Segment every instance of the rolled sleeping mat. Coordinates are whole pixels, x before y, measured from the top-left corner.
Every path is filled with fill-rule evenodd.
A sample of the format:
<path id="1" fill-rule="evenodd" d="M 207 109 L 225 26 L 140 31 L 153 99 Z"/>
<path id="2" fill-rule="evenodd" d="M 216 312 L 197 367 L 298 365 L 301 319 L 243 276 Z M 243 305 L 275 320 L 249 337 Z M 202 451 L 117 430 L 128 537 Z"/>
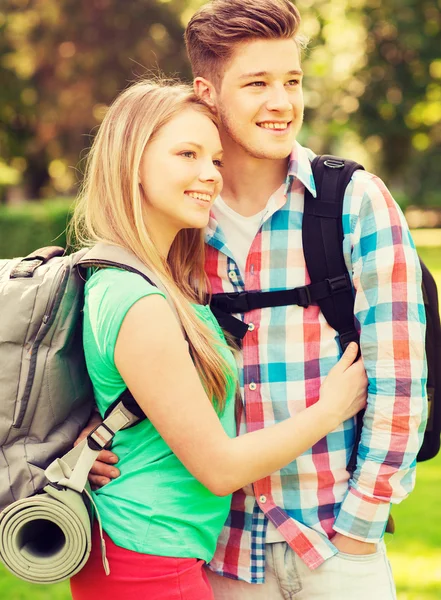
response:
<path id="1" fill-rule="evenodd" d="M 85 565 L 91 550 L 91 535 L 93 514 L 86 496 L 70 489 L 62 488 L 58 489 L 51 485 L 44 487 L 43 493 L 14 502 L 3 511 L 0 517 L 0 557 L 9 571 L 25 581 L 43 584 L 58 583 L 75 575 Z"/>
<path id="2" fill-rule="evenodd" d="M 108 575 L 110 571 L 106 555 L 101 522 L 97 509 L 87 487 L 88 474 L 99 453 L 113 438 L 116 432 L 138 422 L 140 417 L 133 413 L 120 401 L 102 423 L 92 430 L 86 438 L 62 457 L 54 460 L 44 472 L 49 483 L 40 494 L 18 500 L 7 507 L 0 514 L 0 559 L 13 574 L 27 582 L 44 584 L 60 582 L 75 575 L 86 563 L 91 550 L 91 538 L 92 522 L 95 515 L 99 527 L 101 542 L 101 553 L 104 571 Z"/>

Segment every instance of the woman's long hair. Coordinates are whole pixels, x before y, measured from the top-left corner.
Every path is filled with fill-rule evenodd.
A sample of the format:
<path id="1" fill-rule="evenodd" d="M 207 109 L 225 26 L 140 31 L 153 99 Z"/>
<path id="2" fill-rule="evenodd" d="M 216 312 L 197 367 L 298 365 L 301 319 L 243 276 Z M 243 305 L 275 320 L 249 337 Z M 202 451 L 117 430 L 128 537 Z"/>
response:
<path id="1" fill-rule="evenodd" d="M 204 249 L 203 232 L 198 229 L 184 229 L 179 232 L 172 245 L 167 259 L 163 258 L 149 235 L 138 176 L 141 159 L 146 146 L 165 124 L 184 109 L 190 107 L 215 120 L 208 107 L 199 100 L 188 86 L 145 82 L 141 81 L 126 89 L 115 101 L 108 111 L 95 138 L 88 157 L 85 175 L 72 220 L 71 231 L 78 244 L 89 246 L 101 241 L 118 245 L 128 249 L 157 274 L 175 306 L 186 334 L 193 360 L 207 394 L 219 410 L 223 409 L 226 399 L 227 379 L 231 374 L 231 370 L 216 348 L 219 344 L 215 339 L 211 330 L 197 317 L 191 303 L 205 303 L 207 296 L 208 286 L 204 268 Z"/>

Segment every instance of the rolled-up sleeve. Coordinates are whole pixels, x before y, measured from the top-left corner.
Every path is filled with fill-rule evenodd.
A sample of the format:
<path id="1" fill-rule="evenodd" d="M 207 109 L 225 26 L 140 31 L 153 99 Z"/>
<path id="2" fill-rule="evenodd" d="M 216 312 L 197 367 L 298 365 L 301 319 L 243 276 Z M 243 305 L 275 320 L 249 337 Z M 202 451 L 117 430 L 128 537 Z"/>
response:
<path id="1" fill-rule="evenodd" d="M 416 250 L 402 212 L 381 180 L 367 173 L 357 173 L 350 185 L 345 200 L 349 205 L 347 226 L 351 233 L 345 239 L 350 246 L 347 255 L 355 290 L 355 316 L 360 328 L 360 346 L 369 381 L 367 409 L 365 413 L 356 469 L 336 520 L 334 530 L 347 536 L 367 542 L 378 542 L 384 533 L 391 505 L 404 499 L 414 488 L 416 456 L 421 445 L 427 416 L 425 344 L 425 313 L 421 287 L 421 270 Z"/>

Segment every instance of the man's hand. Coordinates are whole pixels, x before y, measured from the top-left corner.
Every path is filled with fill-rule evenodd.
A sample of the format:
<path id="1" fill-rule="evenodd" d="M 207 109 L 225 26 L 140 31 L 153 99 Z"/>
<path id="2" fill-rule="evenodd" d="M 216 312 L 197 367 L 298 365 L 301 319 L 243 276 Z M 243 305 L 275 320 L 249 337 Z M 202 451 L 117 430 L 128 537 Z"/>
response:
<path id="1" fill-rule="evenodd" d="M 102 450 L 99 454 L 89 474 L 88 478 L 91 485 L 92 489 L 97 489 L 109 483 L 111 479 L 118 477 L 120 473 L 116 467 L 112 466 L 118 462 L 118 456 L 107 450 Z M 96 426 L 102 422 L 102 418 L 98 413 L 94 412 L 85 428 L 82 431 L 77 439 L 74 443 L 74 446 L 78 445 Z"/>
<path id="2" fill-rule="evenodd" d="M 377 544 L 373 543 L 363 542 L 349 537 L 339 533 L 336 533 L 331 539 L 332 544 L 341 552 L 346 554 L 363 555 L 374 554 L 377 549 Z"/>

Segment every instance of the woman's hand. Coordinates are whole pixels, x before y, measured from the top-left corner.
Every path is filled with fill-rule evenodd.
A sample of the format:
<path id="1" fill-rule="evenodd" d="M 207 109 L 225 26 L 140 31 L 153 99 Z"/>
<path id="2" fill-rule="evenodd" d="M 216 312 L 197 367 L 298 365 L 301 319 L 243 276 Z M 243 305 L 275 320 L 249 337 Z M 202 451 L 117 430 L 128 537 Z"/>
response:
<path id="1" fill-rule="evenodd" d="M 320 388 L 320 398 L 319 402 L 321 406 L 329 415 L 331 419 L 337 419 L 337 425 L 355 415 L 366 406 L 368 380 L 366 374 L 362 359 L 356 360 L 358 349 L 358 345 L 353 341 L 347 348 L 339 361 L 331 370 Z"/>

